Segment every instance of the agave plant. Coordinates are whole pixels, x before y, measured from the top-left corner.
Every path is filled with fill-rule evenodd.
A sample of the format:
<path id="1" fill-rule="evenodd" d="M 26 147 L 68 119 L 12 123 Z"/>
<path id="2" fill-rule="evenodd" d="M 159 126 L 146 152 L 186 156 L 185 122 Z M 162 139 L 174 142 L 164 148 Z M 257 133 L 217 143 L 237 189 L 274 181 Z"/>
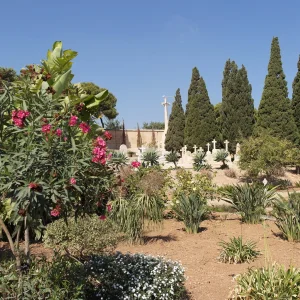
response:
<path id="1" fill-rule="evenodd" d="M 239 263 L 248 262 L 248 263 L 255 258 L 261 253 L 255 249 L 256 247 L 256 243 L 249 241 L 244 243 L 242 237 L 232 237 L 229 242 L 222 241 L 218 244 L 222 247 L 222 250 L 219 258 L 221 262 L 228 263 Z"/>
<path id="2" fill-rule="evenodd" d="M 220 192 L 224 196 L 223 200 L 231 204 L 235 210 L 241 213 L 242 222 L 249 223 L 259 223 L 262 216 L 265 212 L 266 207 L 270 206 L 272 202 L 276 199 L 276 187 L 268 189 L 261 184 L 254 184 L 250 185 L 249 183 L 241 185 L 235 185 L 231 188 Z"/>
<path id="3" fill-rule="evenodd" d="M 109 162 L 111 164 L 117 169 L 119 170 L 120 168 L 128 163 L 128 159 L 126 155 L 124 153 L 120 152 L 113 151 L 112 154 L 111 158 Z"/>
<path id="4" fill-rule="evenodd" d="M 274 208 L 272 214 L 276 219 L 275 223 L 282 233 L 283 237 L 289 241 L 300 241 L 300 199 L 299 194 L 295 193 L 291 193 L 287 202 L 281 195 L 281 198 L 274 202 Z"/>
<path id="5" fill-rule="evenodd" d="M 205 165 L 206 161 L 205 159 L 206 153 L 201 151 L 197 152 L 193 159 L 193 164 L 194 170 L 199 171 L 202 169 L 206 168 L 207 166 Z"/>
<path id="6" fill-rule="evenodd" d="M 172 163 L 174 163 L 175 168 L 177 168 L 177 163 L 179 159 L 179 155 L 178 152 L 174 151 L 169 152 L 166 156 L 166 161 Z"/>
<path id="7" fill-rule="evenodd" d="M 173 209 L 178 218 L 182 220 L 185 226 L 187 233 L 197 233 L 201 222 L 207 217 L 208 212 L 207 201 L 201 195 L 193 193 L 188 195 L 181 194 L 176 202 L 173 207 Z"/>
<path id="8" fill-rule="evenodd" d="M 213 159 L 217 162 L 222 162 L 222 164 L 221 168 L 227 168 L 227 164 L 225 164 L 229 161 L 228 160 L 227 158 L 229 153 L 223 149 L 219 150 L 218 150 L 215 156 L 215 159 Z"/>
<path id="9" fill-rule="evenodd" d="M 149 166 L 159 165 L 159 160 L 158 162 L 159 157 L 156 151 L 157 150 L 149 149 L 143 153 L 142 160 L 145 165 L 147 166 L 151 165 Z"/>

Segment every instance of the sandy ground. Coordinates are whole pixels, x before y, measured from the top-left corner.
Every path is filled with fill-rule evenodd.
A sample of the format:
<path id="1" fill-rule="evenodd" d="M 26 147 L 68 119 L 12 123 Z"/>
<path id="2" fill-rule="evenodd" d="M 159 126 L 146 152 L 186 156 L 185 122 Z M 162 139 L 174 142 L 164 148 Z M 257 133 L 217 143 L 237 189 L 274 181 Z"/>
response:
<path id="1" fill-rule="evenodd" d="M 117 250 L 122 252 L 141 253 L 164 256 L 173 260 L 180 261 L 186 270 L 187 281 L 186 285 L 192 300 L 222 300 L 227 299 L 231 291 L 235 287 L 234 276 L 244 272 L 251 266 L 261 267 L 267 264 L 267 261 L 273 262 L 274 261 L 287 266 L 291 264 L 296 267 L 300 267 L 300 244 L 287 242 L 277 236 L 278 232 L 276 225 L 271 221 L 267 221 L 263 224 L 255 225 L 246 225 L 241 223 L 235 214 L 214 213 L 214 219 L 206 221 L 201 224 L 201 232 L 195 235 L 186 233 L 183 229 L 183 224 L 173 219 L 164 221 L 163 229 L 159 231 L 152 231 L 147 234 L 146 240 L 146 244 L 133 246 L 124 243 L 120 245 Z M 251 239 L 257 243 L 258 248 L 263 254 L 251 264 L 225 264 L 218 261 L 220 249 L 218 243 L 222 240 L 228 241 L 232 237 L 242 235 L 245 240 Z"/>

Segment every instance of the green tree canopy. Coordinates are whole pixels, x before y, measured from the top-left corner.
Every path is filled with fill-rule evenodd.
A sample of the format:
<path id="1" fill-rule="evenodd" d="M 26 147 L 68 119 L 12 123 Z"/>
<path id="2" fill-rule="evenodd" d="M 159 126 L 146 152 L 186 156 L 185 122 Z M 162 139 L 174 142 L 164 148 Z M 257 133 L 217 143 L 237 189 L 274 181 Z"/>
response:
<path id="1" fill-rule="evenodd" d="M 298 139 L 297 129 L 292 110 L 290 101 L 288 98 L 288 93 L 287 84 L 282 66 L 279 42 L 278 38 L 274 37 L 272 41 L 270 58 L 268 68 L 268 73 L 265 79 L 265 83 L 261 101 L 258 110 L 258 117 L 256 129 L 256 134 L 263 130 L 271 130 L 272 134 L 273 134 L 280 138 L 286 138 L 295 143 Z"/>
<path id="2" fill-rule="evenodd" d="M 162 130 L 166 127 L 165 126 L 164 122 L 159 122 L 151 121 L 150 123 L 146 122 L 143 123 L 143 125 L 142 129 L 151 129 Z"/>
<path id="3" fill-rule="evenodd" d="M 185 143 L 190 151 L 192 150 L 194 145 L 204 148 L 207 143 L 211 141 L 218 136 L 216 121 L 215 117 L 214 108 L 210 101 L 206 87 L 203 77 L 201 77 L 197 68 L 194 68 L 192 72 L 192 77 L 190 87 L 188 93 L 188 102 L 186 107 L 185 126 Z"/>
<path id="4" fill-rule="evenodd" d="M 300 130 L 300 55 L 299 58 L 297 66 L 297 73 L 294 79 L 293 84 L 293 88 L 292 105 L 293 113 L 296 125 L 298 129 L 298 133 Z"/>
<path id="5" fill-rule="evenodd" d="M 4 88 L 3 87 L 3 82 L 5 85 L 9 85 L 10 83 L 15 81 L 18 77 L 15 70 L 11 68 L 0 67 L 0 89 Z"/>
<path id="6" fill-rule="evenodd" d="M 105 100 L 101 101 L 100 105 L 99 106 L 94 108 L 93 113 L 94 117 L 98 118 L 104 115 L 106 117 L 109 119 L 115 119 L 118 114 L 116 107 L 117 100 L 115 96 L 111 93 L 109 93 L 109 94 Z M 81 85 L 80 86 L 87 94 L 96 95 L 106 89 L 100 87 L 97 85 L 91 82 L 83 82 L 79 84 Z"/>
<path id="7" fill-rule="evenodd" d="M 165 149 L 168 151 L 180 151 L 184 144 L 184 136 L 185 118 L 184 111 L 182 106 L 182 102 L 181 98 L 180 89 L 178 88 L 176 92 L 175 99 L 175 100 L 172 105 L 172 109 L 169 120 L 168 126 L 168 130 L 166 136 L 165 145 Z"/>

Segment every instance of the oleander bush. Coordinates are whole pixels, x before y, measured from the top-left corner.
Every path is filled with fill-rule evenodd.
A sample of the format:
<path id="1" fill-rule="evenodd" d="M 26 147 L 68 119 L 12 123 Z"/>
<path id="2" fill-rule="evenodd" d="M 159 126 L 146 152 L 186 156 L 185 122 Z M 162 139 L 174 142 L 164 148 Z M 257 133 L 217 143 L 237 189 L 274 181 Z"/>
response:
<path id="1" fill-rule="evenodd" d="M 259 269 L 250 268 L 245 274 L 238 275 L 236 279 L 237 286 L 234 290 L 230 299 L 247 300 L 259 300 L 274 299 L 295 300 L 300 298 L 300 269 L 290 267 L 286 269 L 282 266 L 275 264 Z"/>
<path id="2" fill-rule="evenodd" d="M 184 299 L 185 291 L 183 284 L 185 280 L 183 267 L 178 263 L 159 257 L 154 257 L 141 254 L 133 254 L 135 255 L 116 253 L 115 255 L 105 256 L 95 256 L 85 263 L 85 267 L 88 271 L 95 285 L 95 293 L 98 299 L 114 300 L 115 299 L 152 299 L 171 300 Z"/>
<path id="3" fill-rule="evenodd" d="M 291 242 L 296 241 L 300 241 L 300 195 L 295 192 L 290 194 L 288 200 L 281 198 L 274 202 L 273 210 L 272 214 L 276 219 L 275 223 L 281 232 L 284 238 Z"/>
<path id="4" fill-rule="evenodd" d="M 110 252 L 114 250 L 117 244 L 123 236 L 118 232 L 116 227 L 109 218 L 102 220 L 96 215 L 92 216 L 78 217 L 75 221 L 75 218 L 68 218 L 66 222 L 62 219 L 57 220 L 52 223 L 48 224 L 43 238 L 46 247 L 52 248 L 60 253 L 68 253 L 68 254 L 81 259 L 92 254 L 97 254 L 105 252 Z"/>
<path id="5" fill-rule="evenodd" d="M 257 244 L 252 241 L 244 242 L 243 241 L 242 237 L 232 237 L 229 242 L 222 241 L 218 244 L 221 246 L 222 250 L 220 254 L 219 260 L 222 262 L 227 263 L 235 263 L 233 264 L 248 262 L 248 263 L 256 258 L 260 253 L 260 252 L 256 250 L 256 245 Z"/>

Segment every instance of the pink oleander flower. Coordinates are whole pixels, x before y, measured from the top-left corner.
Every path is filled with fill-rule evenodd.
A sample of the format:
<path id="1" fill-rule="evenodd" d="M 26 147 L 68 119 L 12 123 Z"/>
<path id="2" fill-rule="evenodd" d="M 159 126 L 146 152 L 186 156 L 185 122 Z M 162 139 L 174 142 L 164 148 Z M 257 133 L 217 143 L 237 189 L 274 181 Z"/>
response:
<path id="1" fill-rule="evenodd" d="M 112 135 L 107 131 L 106 132 L 105 130 L 104 135 L 107 140 L 111 140 L 112 139 Z"/>
<path id="2" fill-rule="evenodd" d="M 35 189 L 39 186 L 37 185 L 39 184 L 33 182 L 29 183 L 28 187 L 31 189 Z"/>
<path id="3" fill-rule="evenodd" d="M 101 137 L 97 137 L 96 140 L 95 144 L 100 147 L 105 148 L 106 147 L 106 143 Z"/>
<path id="4" fill-rule="evenodd" d="M 135 168 L 136 168 L 140 167 L 141 163 L 137 161 L 133 161 L 131 164 L 132 167 Z"/>
<path id="5" fill-rule="evenodd" d="M 12 113 L 12 120 L 15 125 L 20 128 L 23 128 L 24 126 L 24 122 L 26 118 L 27 117 L 31 114 L 30 113 L 29 111 L 19 110 L 13 110 Z"/>
<path id="6" fill-rule="evenodd" d="M 113 207 L 109 204 L 105 206 L 107 207 L 106 208 L 108 212 L 111 212 L 112 208 Z"/>
<path id="7" fill-rule="evenodd" d="M 63 136 L 62 135 L 62 131 L 59 127 L 57 130 L 56 128 L 55 134 L 59 137 Z"/>
<path id="8" fill-rule="evenodd" d="M 43 125 L 42 128 L 42 132 L 46 134 L 50 133 L 51 129 L 52 126 L 49 124 L 45 124 L 47 125 Z"/>
<path id="9" fill-rule="evenodd" d="M 72 126 L 76 126 L 78 118 L 77 116 L 71 115 L 69 122 L 69 125 Z"/>
<path id="10" fill-rule="evenodd" d="M 83 122 L 79 124 L 79 126 L 83 133 L 88 133 L 90 131 L 90 127 L 87 123 Z"/>
<path id="11" fill-rule="evenodd" d="M 12 117 L 12 120 L 15 125 L 20 128 L 23 128 L 24 126 L 23 120 L 17 117 Z"/>
<path id="12" fill-rule="evenodd" d="M 50 216 L 57 217 L 60 215 L 60 210 L 57 208 L 53 208 L 55 209 L 51 210 L 50 214 L 52 215 Z"/>
<path id="13" fill-rule="evenodd" d="M 99 217 L 100 220 L 105 220 L 106 218 L 106 216 L 104 215 L 102 215 L 100 216 Z"/>
<path id="14" fill-rule="evenodd" d="M 76 184 L 76 180 L 73 176 L 71 179 L 70 177 L 70 183 L 71 185 L 75 185 Z"/>

